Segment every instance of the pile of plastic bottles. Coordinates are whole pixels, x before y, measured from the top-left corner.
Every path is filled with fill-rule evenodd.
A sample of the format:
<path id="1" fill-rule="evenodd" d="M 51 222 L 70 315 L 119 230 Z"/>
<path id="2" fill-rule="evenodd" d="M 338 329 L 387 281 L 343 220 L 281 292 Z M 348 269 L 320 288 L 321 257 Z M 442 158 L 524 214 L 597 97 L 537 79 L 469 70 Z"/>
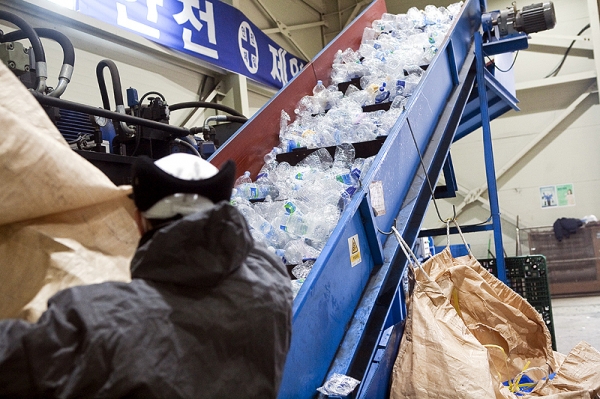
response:
<path id="1" fill-rule="evenodd" d="M 435 56 L 455 16 L 462 6 L 462 2 L 445 7 L 427 6 L 422 10 L 413 7 L 405 14 L 397 15 L 386 13 L 372 23 L 372 27 L 365 28 L 359 49 L 338 50 L 332 65 L 331 84 L 327 87 L 319 80 L 313 90 L 313 95 L 304 96 L 295 107 L 295 120 L 291 123 L 291 117 L 282 111 L 280 132 L 281 148 L 285 153 L 299 147 L 316 148 L 335 145 L 345 142 L 359 142 L 371 140 L 387 134 L 400 115 L 423 75 L 427 66 Z M 364 112 L 363 106 L 389 103 L 389 111 Z M 358 84 L 351 84 L 342 93 L 338 88 L 338 84 L 358 80 Z"/>
<path id="2" fill-rule="evenodd" d="M 266 161 L 255 181 L 251 180 L 248 172 L 238 178 L 232 194 L 232 202 L 245 217 L 249 224 L 254 239 L 265 243 L 275 252 L 282 257 L 286 264 L 299 264 L 305 261 L 314 261 L 324 246 L 345 207 L 361 184 L 362 171 L 368 169 L 374 157 L 366 159 L 356 158 L 353 144 L 345 143 L 336 147 L 334 157 L 324 148 L 316 150 L 294 166 L 286 162 L 277 162 L 272 154 L 279 151 L 275 149 L 264 157 Z"/>
<path id="3" fill-rule="evenodd" d="M 374 158 L 355 160 L 353 143 L 371 140 L 387 134 L 398 119 L 443 40 L 453 20 L 462 6 L 462 2 L 445 7 L 427 6 L 423 11 L 413 7 L 404 15 L 385 14 L 364 31 L 359 50 L 339 50 L 333 62 L 330 85 L 326 87 L 322 81 L 318 81 L 311 96 L 304 96 L 296 105 L 294 121 L 285 111 L 281 111 L 280 145 L 264 156 L 265 163 L 254 182 L 248 172 L 237 179 L 231 201 L 243 213 L 251 228 L 254 239 L 265 243 L 289 265 L 297 265 L 291 272 L 298 278 L 292 282 L 296 292 L 308 274 L 336 225 L 344 208 L 360 185 L 361 180 Z M 319 148 L 295 166 L 275 160 L 277 155 L 300 147 Z M 389 103 L 389 109 L 367 112 L 363 107 L 380 103 Z M 338 84 L 353 80 L 359 84 L 350 84 L 344 92 L 338 91 Z M 324 147 L 337 146 L 333 158 Z"/>

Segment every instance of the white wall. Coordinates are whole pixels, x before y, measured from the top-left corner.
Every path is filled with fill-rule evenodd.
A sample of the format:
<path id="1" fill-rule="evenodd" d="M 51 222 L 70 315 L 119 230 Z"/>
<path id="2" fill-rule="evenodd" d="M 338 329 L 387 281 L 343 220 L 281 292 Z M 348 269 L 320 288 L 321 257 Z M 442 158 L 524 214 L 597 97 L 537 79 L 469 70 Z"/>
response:
<path id="1" fill-rule="evenodd" d="M 594 77 L 577 81 L 527 89 L 532 83 L 542 79 L 559 63 L 570 41 L 558 39 L 556 35 L 576 35 L 589 21 L 587 0 L 555 0 L 557 23 L 554 29 L 532 35 L 530 50 L 521 51 L 515 63 L 514 69 L 520 112 L 511 111 L 491 123 L 496 171 L 500 170 L 534 139 L 545 132 L 549 133 L 510 169 L 498 179 L 498 191 L 501 213 L 511 222 L 503 221 L 504 248 L 508 256 L 515 256 L 515 219 L 518 215 L 521 227 L 551 226 L 559 217 L 581 218 L 592 213 L 600 217 L 600 199 L 598 188 L 600 184 L 600 162 L 597 154 L 600 149 L 600 110 L 597 93 L 585 95 L 587 89 L 596 82 Z M 485 184 L 482 142 L 482 131 L 478 130 L 453 145 L 452 153 L 458 184 L 468 191 Z M 572 51 L 555 81 L 559 81 L 579 73 L 595 73 L 591 42 L 578 42 Z M 576 205 L 542 209 L 540 195 L 541 185 L 574 184 Z M 484 209 L 479 201 L 469 205 L 458 219 L 462 225 L 481 222 L 489 216 L 489 210 Z M 468 234 L 468 239 L 477 257 L 486 257 L 492 232 Z M 452 215 L 450 204 L 460 205 L 464 198 L 460 196 L 450 201 L 438 201 L 444 218 Z M 423 227 L 438 227 L 439 223 L 431 205 Z M 488 10 L 501 9 L 511 5 L 507 1 L 488 1 Z M 584 99 L 570 114 L 568 108 L 580 97 Z M 452 237 L 452 243 L 459 243 L 458 237 Z M 591 36 L 591 29 L 582 34 Z M 440 237 L 436 241 L 441 243 L 446 241 Z M 552 48 L 541 43 L 555 44 Z M 519 8 L 529 3 L 518 3 Z M 562 120 L 555 128 L 550 127 Z"/>

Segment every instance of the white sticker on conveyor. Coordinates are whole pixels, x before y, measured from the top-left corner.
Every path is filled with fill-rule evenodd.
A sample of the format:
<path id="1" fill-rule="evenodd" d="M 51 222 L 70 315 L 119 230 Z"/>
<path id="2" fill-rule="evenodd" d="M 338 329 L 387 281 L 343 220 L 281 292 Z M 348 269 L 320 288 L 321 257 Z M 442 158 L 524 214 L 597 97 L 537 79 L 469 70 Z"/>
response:
<path id="1" fill-rule="evenodd" d="M 351 263 L 352 268 L 353 267 L 360 263 L 362 259 L 361 258 L 360 248 L 358 235 L 354 235 L 348 239 L 348 243 Z"/>
<path id="2" fill-rule="evenodd" d="M 383 189 L 382 181 L 374 181 L 370 183 L 369 189 L 371 200 L 371 205 L 373 209 L 375 216 L 385 215 L 386 212 L 385 205 Z"/>

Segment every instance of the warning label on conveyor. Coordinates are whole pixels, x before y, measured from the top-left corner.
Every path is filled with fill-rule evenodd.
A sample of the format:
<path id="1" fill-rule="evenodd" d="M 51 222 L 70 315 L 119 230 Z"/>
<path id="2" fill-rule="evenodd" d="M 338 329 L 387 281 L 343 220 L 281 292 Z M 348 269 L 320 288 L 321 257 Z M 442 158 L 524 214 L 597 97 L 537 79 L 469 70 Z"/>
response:
<path id="1" fill-rule="evenodd" d="M 359 241 L 358 235 L 354 235 L 348 239 L 349 250 L 350 256 L 351 266 L 353 267 L 360 263 L 361 261 L 361 257 Z"/>

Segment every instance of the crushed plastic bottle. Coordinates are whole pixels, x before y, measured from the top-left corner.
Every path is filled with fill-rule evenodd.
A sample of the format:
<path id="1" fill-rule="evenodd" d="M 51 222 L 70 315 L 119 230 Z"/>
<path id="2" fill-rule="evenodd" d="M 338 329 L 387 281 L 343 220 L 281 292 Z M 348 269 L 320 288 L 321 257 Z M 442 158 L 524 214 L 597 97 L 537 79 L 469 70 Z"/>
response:
<path id="1" fill-rule="evenodd" d="M 295 298 L 300 290 L 305 280 L 303 279 L 293 279 L 290 281 L 292 292 L 292 297 Z"/>
<path id="2" fill-rule="evenodd" d="M 316 259 L 311 259 L 309 258 L 296 265 L 291 271 L 294 276 L 298 279 L 303 280 L 307 278 L 313 266 Z"/>
<path id="3" fill-rule="evenodd" d="M 310 268 L 305 263 L 316 260 L 319 254 L 316 249 L 306 244 L 303 239 L 296 239 L 288 242 L 285 247 L 284 250 L 286 264 L 295 265 L 300 265 L 304 264 L 304 269 L 302 272 L 300 268 L 295 268 L 296 272 L 295 276 L 300 279 L 305 279 L 308 275 Z"/>
<path id="4" fill-rule="evenodd" d="M 360 383 L 360 381 L 348 376 L 336 373 L 335 373 L 320 387 L 316 390 L 325 395 L 330 396 L 344 397 L 349 395 Z"/>

